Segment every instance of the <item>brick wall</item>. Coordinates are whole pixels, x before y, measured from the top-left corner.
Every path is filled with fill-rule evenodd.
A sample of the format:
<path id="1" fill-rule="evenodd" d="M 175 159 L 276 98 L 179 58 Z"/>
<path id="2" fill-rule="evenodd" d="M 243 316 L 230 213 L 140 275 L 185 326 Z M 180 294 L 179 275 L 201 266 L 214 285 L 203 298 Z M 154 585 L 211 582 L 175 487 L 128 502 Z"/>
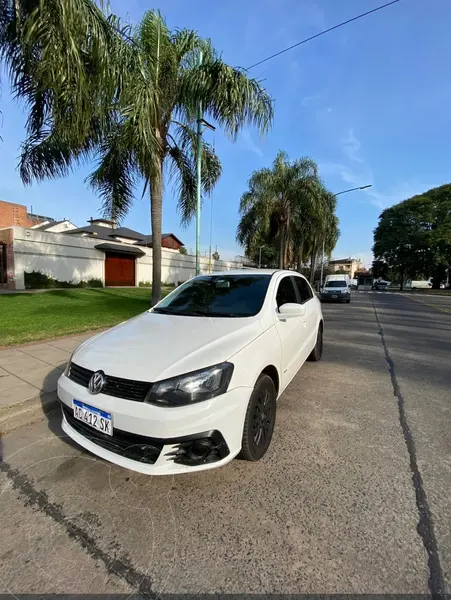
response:
<path id="1" fill-rule="evenodd" d="M 2 253 L 6 251 L 6 282 L 2 283 L 3 279 L 0 279 L 0 289 L 8 289 L 15 290 L 15 280 L 14 257 L 13 244 L 14 236 L 13 229 L 5 229 L 0 231 L 0 243 L 2 246 Z"/>
<path id="2" fill-rule="evenodd" d="M 28 215 L 26 206 L 4 201 L 0 201 L 0 227 L 20 226 L 25 227 L 30 227 L 38 224 L 44 221 L 44 219 L 34 217 L 32 218 Z"/>

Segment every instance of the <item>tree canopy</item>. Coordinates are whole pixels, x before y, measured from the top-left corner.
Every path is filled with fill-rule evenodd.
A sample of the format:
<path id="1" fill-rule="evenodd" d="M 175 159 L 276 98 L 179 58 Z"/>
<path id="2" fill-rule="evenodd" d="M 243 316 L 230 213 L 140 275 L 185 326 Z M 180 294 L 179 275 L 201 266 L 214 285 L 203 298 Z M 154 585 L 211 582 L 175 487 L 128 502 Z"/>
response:
<path id="1" fill-rule="evenodd" d="M 374 241 L 373 252 L 376 260 L 384 262 L 398 271 L 402 280 L 407 276 L 413 279 L 417 277 L 433 278 L 433 286 L 438 288 L 451 268 L 451 184 L 446 184 L 411 198 L 384 210 L 379 217 L 379 222 L 374 232 Z"/>

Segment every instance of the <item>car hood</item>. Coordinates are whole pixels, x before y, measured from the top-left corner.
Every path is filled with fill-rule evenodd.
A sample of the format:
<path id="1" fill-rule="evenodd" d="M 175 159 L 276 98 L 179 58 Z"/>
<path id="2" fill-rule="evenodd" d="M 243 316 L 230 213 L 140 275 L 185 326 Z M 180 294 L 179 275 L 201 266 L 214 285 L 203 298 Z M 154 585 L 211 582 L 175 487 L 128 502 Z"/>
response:
<path id="1" fill-rule="evenodd" d="M 220 318 L 175 316 L 146 312 L 107 331 L 98 335 L 84 343 L 73 355 L 73 362 L 91 370 L 102 370 L 107 374 L 118 377 L 153 382 L 216 364 L 227 360 L 242 348 L 263 333 L 257 318 Z"/>

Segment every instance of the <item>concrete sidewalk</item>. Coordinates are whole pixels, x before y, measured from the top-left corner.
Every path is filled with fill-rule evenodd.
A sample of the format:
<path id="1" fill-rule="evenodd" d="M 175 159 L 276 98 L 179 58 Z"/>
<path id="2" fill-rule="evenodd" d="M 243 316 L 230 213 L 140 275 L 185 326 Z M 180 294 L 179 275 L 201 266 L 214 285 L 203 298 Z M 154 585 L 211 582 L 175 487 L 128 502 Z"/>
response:
<path id="1" fill-rule="evenodd" d="M 0 435 L 18 427 L 34 422 L 42 417 L 46 411 L 50 411 L 57 406 L 56 388 L 58 379 L 65 367 L 73 350 L 85 340 L 92 336 L 99 331 L 92 332 L 66 337 L 57 338 L 46 342 L 23 345 L 4 349 L 0 349 Z"/>

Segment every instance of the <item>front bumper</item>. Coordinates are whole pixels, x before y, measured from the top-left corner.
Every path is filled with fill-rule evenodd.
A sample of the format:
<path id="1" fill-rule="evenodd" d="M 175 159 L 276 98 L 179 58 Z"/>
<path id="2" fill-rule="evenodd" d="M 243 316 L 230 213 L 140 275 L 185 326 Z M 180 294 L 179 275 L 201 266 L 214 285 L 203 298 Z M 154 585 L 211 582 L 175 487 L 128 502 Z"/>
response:
<path id="1" fill-rule="evenodd" d="M 352 294 L 348 293 L 346 294 L 321 294 L 320 298 L 322 302 L 345 302 L 351 299 L 351 295 Z M 331 297 L 333 296 L 337 296 L 335 298 Z"/>
<path id="2" fill-rule="evenodd" d="M 229 462 L 240 452 L 245 414 L 252 388 L 236 388 L 216 398 L 190 406 L 169 408 L 155 406 L 100 394 L 92 395 L 84 388 L 62 375 L 58 382 L 58 394 L 63 410 L 62 430 L 78 444 L 99 457 L 125 468 L 146 474 L 163 475 L 191 472 L 223 466 Z M 112 414 L 113 436 L 107 436 L 74 419 L 72 407 L 73 398 Z M 199 449 L 202 444 L 211 447 L 211 451 L 203 460 Z M 199 458 L 191 460 L 193 452 Z M 194 441 L 198 445 L 192 450 Z"/>

